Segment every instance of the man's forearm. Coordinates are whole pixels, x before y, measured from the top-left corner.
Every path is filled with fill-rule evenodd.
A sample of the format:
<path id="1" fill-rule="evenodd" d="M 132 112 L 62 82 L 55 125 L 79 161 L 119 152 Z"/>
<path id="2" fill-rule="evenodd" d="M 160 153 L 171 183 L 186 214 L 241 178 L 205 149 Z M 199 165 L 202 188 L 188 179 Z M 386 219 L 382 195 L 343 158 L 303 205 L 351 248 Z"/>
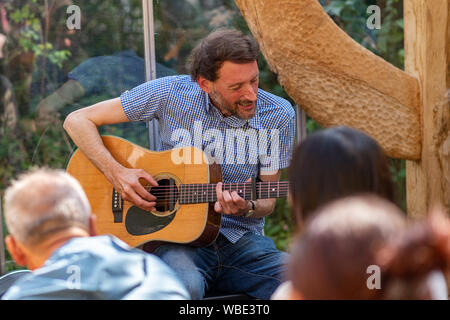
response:
<path id="1" fill-rule="evenodd" d="M 93 123 L 88 120 L 79 118 L 75 112 L 67 117 L 64 123 L 64 128 L 74 142 L 79 148 L 94 165 L 108 177 L 110 171 L 113 170 L 114 166 L 120 166 L 120 164 L 112 157 L 110 153 L 103 144 L 97 128 Z"/>
<path id="2" fill-rule="evenodd" d="M 113 171 L 122 167 L 111 155 L 104 145 L 97 129 L 97 125 L 86 116 L 86 112 L 82 109 L 81 109 L 70 114 L 66 119 L 63 126 L 66 131 L 74 142 L 92 163 L 111 181 Z"/>

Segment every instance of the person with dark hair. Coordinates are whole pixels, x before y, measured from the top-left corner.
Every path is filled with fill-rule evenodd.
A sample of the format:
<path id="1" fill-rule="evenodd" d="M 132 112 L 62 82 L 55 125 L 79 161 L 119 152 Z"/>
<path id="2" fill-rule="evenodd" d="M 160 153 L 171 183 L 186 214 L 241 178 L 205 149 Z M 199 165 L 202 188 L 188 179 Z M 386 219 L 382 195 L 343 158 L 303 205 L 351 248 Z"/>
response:
<path id="1" fill-rule="evenodd" d="M 303 222 L 311 217 L 316 210 L 334 200 L 363 193 L 370 193 L 395 204 L 394 190 L 388 162 L 384 152 L 375 140 L 361 131 L 345 126 L 332 127 L 334 128 L 323 129 L 310 135 L 295 148 L 289 169 L 290 193 L 291 210 L 297 225 L 297 232 L 303 232 Z M 276 299 L 285 299 L 289 294 L 293 284 L 289 281 L 285 281 L 277 290 L 271 298 Z M 436 282 L 445 284 L 441 272 Z"/>
<path id="2" fill-rule="evenodd" d="M 394 190 L 388 161 L 382 149 L 374 139 L 360 131 L 349 127 L 340 126 L 318 131 L 309 136 L 295 148 L 289 170 L 290 190 L 295 218 L 299 224 L 321 205 L 338 198 L 364 192 L 373 193 L 390 201 L 395 202 Z"/>
<path id="3" fill-rule="evenodd" d="M 352 299 L 386 299 L 390 300 L 405 299 L 446 299 L 446 288 L 436 288 L 436 284 L 445 284 L 434 279 L 436 270 L 450 271 L 450 222 L 443 212 L 438 210 L 430 213 L 428 218 L 409 224 L 401 210 L 390 202 L 374 195 L 361 195 L 335 200 L 320 208 L 308 218 L 304 234 L 294 241 L 288 273 L 293 285 L 289 299 Z"/>
<path id="4" fill-rule="evenodd" d="M 263 181 L 279 181 L 281 170 L 287 167 L 291 156 L 295 132 L 295 113 L 290 103 L 286 100 L 259 89 L 258 46 L 254 39 L 236 30 L 220 29 L 205 37 L 193 51 L 189 59 L 190 75 L 171 76 L 150 81 L 124 93 L 118 98 L 102 102 L 69 114 L 64 123 L 64 127 L 75 143 L 111 183 L 124 200 L 129 201 L 143 210 L 154 211 L 157 199 L 140 184 L 139 179 L 145 180 L 153 187 L 158 183 L 150 174 L 140 169 L 126 168 L 116 161 L 102 143 L 97 128 L 102 125 L 132 121 L 158 120 L 160 129 L 162 150 L 194 145 L 208 153 L 212 161 L 221 165 L 223 183 L 245 182 L 257 177 Z M 201 299 L 206 294 L 224 294 L 245 293 L 256 298 L 267 299 L 280 283 L 287 254 L 276 249 L 272 240 L 263 235 L 264 218 L 274 211 L 275 199 L 244 200 L 236 191 L 223 190 L 222 183 L 218 183 L 216 190 L 217 200 L 214 204 L 214 210 L 222 215 L 222 224 L 217 239 L 207 247 L 196 248 L 183 245 L 165 244 L 154 251 L 177 272 L 194 299 Z"/>
<path id="5" fill-rule="evenodd" d="M 198 44 L 192 51 L 188 59 L 188 63 L 191 77 L 194 82 L 200 75 L 208 80 L 213 82 L 217 80 L 218 76 L 218 70 L 223 62 L 227 61 L 240 64 L 245 63 L 251 63 L 257 60 L 259 52 L 259 47 L 256 41 L 249 36 L 243 36 L 242 33 L 236 30 L 223 29 L 219 29 Z"/>

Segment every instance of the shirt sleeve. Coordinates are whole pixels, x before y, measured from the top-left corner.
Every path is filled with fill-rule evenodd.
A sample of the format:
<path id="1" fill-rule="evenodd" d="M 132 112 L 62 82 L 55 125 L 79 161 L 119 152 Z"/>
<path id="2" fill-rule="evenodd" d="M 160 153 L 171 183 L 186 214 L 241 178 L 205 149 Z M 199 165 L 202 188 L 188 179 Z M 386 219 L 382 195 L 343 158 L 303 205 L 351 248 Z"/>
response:
<path id="1" fill-rule="evenodd" d="M 168 98 L 169 98 L 172 86 L 172 81 L 174 77 L 165 77 L 163 78 L 159 78 L 142 84 L 130 90 L 123 93 L 120 98 L 124 112 L 130 121 L 148 121 L 159 117 L 161 111 L 167 104 Z"/>

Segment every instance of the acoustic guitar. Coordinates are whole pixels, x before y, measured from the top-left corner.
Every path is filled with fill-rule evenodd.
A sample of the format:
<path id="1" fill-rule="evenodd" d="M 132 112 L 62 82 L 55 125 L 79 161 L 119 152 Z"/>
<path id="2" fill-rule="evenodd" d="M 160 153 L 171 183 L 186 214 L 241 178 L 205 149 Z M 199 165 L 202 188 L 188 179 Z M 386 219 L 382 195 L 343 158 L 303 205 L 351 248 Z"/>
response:
<path id="1" fill-rule="evenodd" d="M 197 246 L 206 246 L 215 240 L 220 229 L 221 217 L 213 208 L 216 200 L 216 183 L 222 181 L 221 166 L 211 162 L 199 148 L 187 147 L 159 152 L 151 151 L 118 137 L 110 136 L 102 136 L 103 143 L 119 163 L 128 168 L 140 168 L 151 174 L 158 183 L 157 188 L 143 182 L 143 186 L 156 197 L 156 212 L 150 212 L 143 210 L 124 200 L 102 173 L 91 163 L 80 149 L 76 150 L 68 163 L 67 172 L 76 178 L 80 183 L 88 197 L 93 212 L 97 217 L 97 227 L 100 234 L 113 234 L 131 246 L 138 246 L 146 243 L 156 245 L 167 242 Z M 223 190 L 235 190 L 244 199 L 251 200 L 286 197 L 288 192 L 288 182 L 257 182 L 253 179 L 252 182 L 223 184 Z"/>

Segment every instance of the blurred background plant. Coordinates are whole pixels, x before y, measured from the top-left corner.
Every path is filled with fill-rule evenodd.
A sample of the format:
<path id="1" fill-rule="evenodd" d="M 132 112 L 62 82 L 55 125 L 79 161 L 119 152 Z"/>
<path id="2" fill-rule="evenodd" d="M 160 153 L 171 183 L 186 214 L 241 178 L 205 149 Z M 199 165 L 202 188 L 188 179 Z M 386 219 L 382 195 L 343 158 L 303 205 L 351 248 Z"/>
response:
<path id="1" fill-rule="evenodd" d="M 0 62 L 0 74 L 9 81 L 16 121 L 8 121 L 7 110 L 4 98 L 0 100 L 0 197 L 13 177 L 34 166 L 46 166 L 54 168 L 64 168 L 75 147 L 62 128 L 62 121 L 69 112 L 118 95 L 141 81 L 137 73 L 144 78 L 144 44 L 141 0 L 89 0 L 78 4 L 81 10 L 81 30 L 68 30 L 66 26 L 67 6 L 77 4 L 70 0 L 0 0 L 0 34 L 6 35 L 7 39 Z M 181 74 L 186 73 L 185 60 L 196 42 L 212 30 L 221 27 L 233 27 L 249 34 L 249 29 L 233 0 L 155 0 L 154 5 L 156 58 L 160 75 L 175 73 Z M 404 68 L 402 0 L 319 0 L 325 10 L 341 28 L 362 45 L 398 67 Z M 293 228 L 289 205 L 285 199 L 278 199 L 275 212 L 266 219 L 265 234 L 272 238 L 279 249 L 287 250 Z M 261 88 L 283 97 L 294 103 L 279 84 L 276 75 L 269 68 L 263 56 L 259 60 Z M 145 124 L 138 126 L 108 126 L 101 133 L 115 134 L 144 145 L 148 143 Z M 405 208 L 405 161 L 391 159 L 391 172 L 396 185 L 400 205 Z M 59 91 L 75 73 L 79 74 L 81 70 L 88 72 L 87 80 L 78 79 L 85 89 L 71 100 Z M 380 7 L 382 21 L 381 30 L 370 30 L 366 27 L 367 7 L 375 4 Z M 132 72 L 123 66 L 119 68 L 122 60 L 107 60 L 123 52 L 135 54 L 136 71 Z M 321 128 L 313 119 L 307 118 L 307 132 L 311 133 Z M 38 116 L 40 108 L 47 107 L 56 100 L 61 101 L 48 108 L 47 117 Z M 92 88 L 86 88 L 85 82 L 90 79 Z M 287 173 L 285 169 L 282 173 L 282 179 L 287 180 Z M 8 265 L 9 270 L 17 267 L 11 261 Z"/>

